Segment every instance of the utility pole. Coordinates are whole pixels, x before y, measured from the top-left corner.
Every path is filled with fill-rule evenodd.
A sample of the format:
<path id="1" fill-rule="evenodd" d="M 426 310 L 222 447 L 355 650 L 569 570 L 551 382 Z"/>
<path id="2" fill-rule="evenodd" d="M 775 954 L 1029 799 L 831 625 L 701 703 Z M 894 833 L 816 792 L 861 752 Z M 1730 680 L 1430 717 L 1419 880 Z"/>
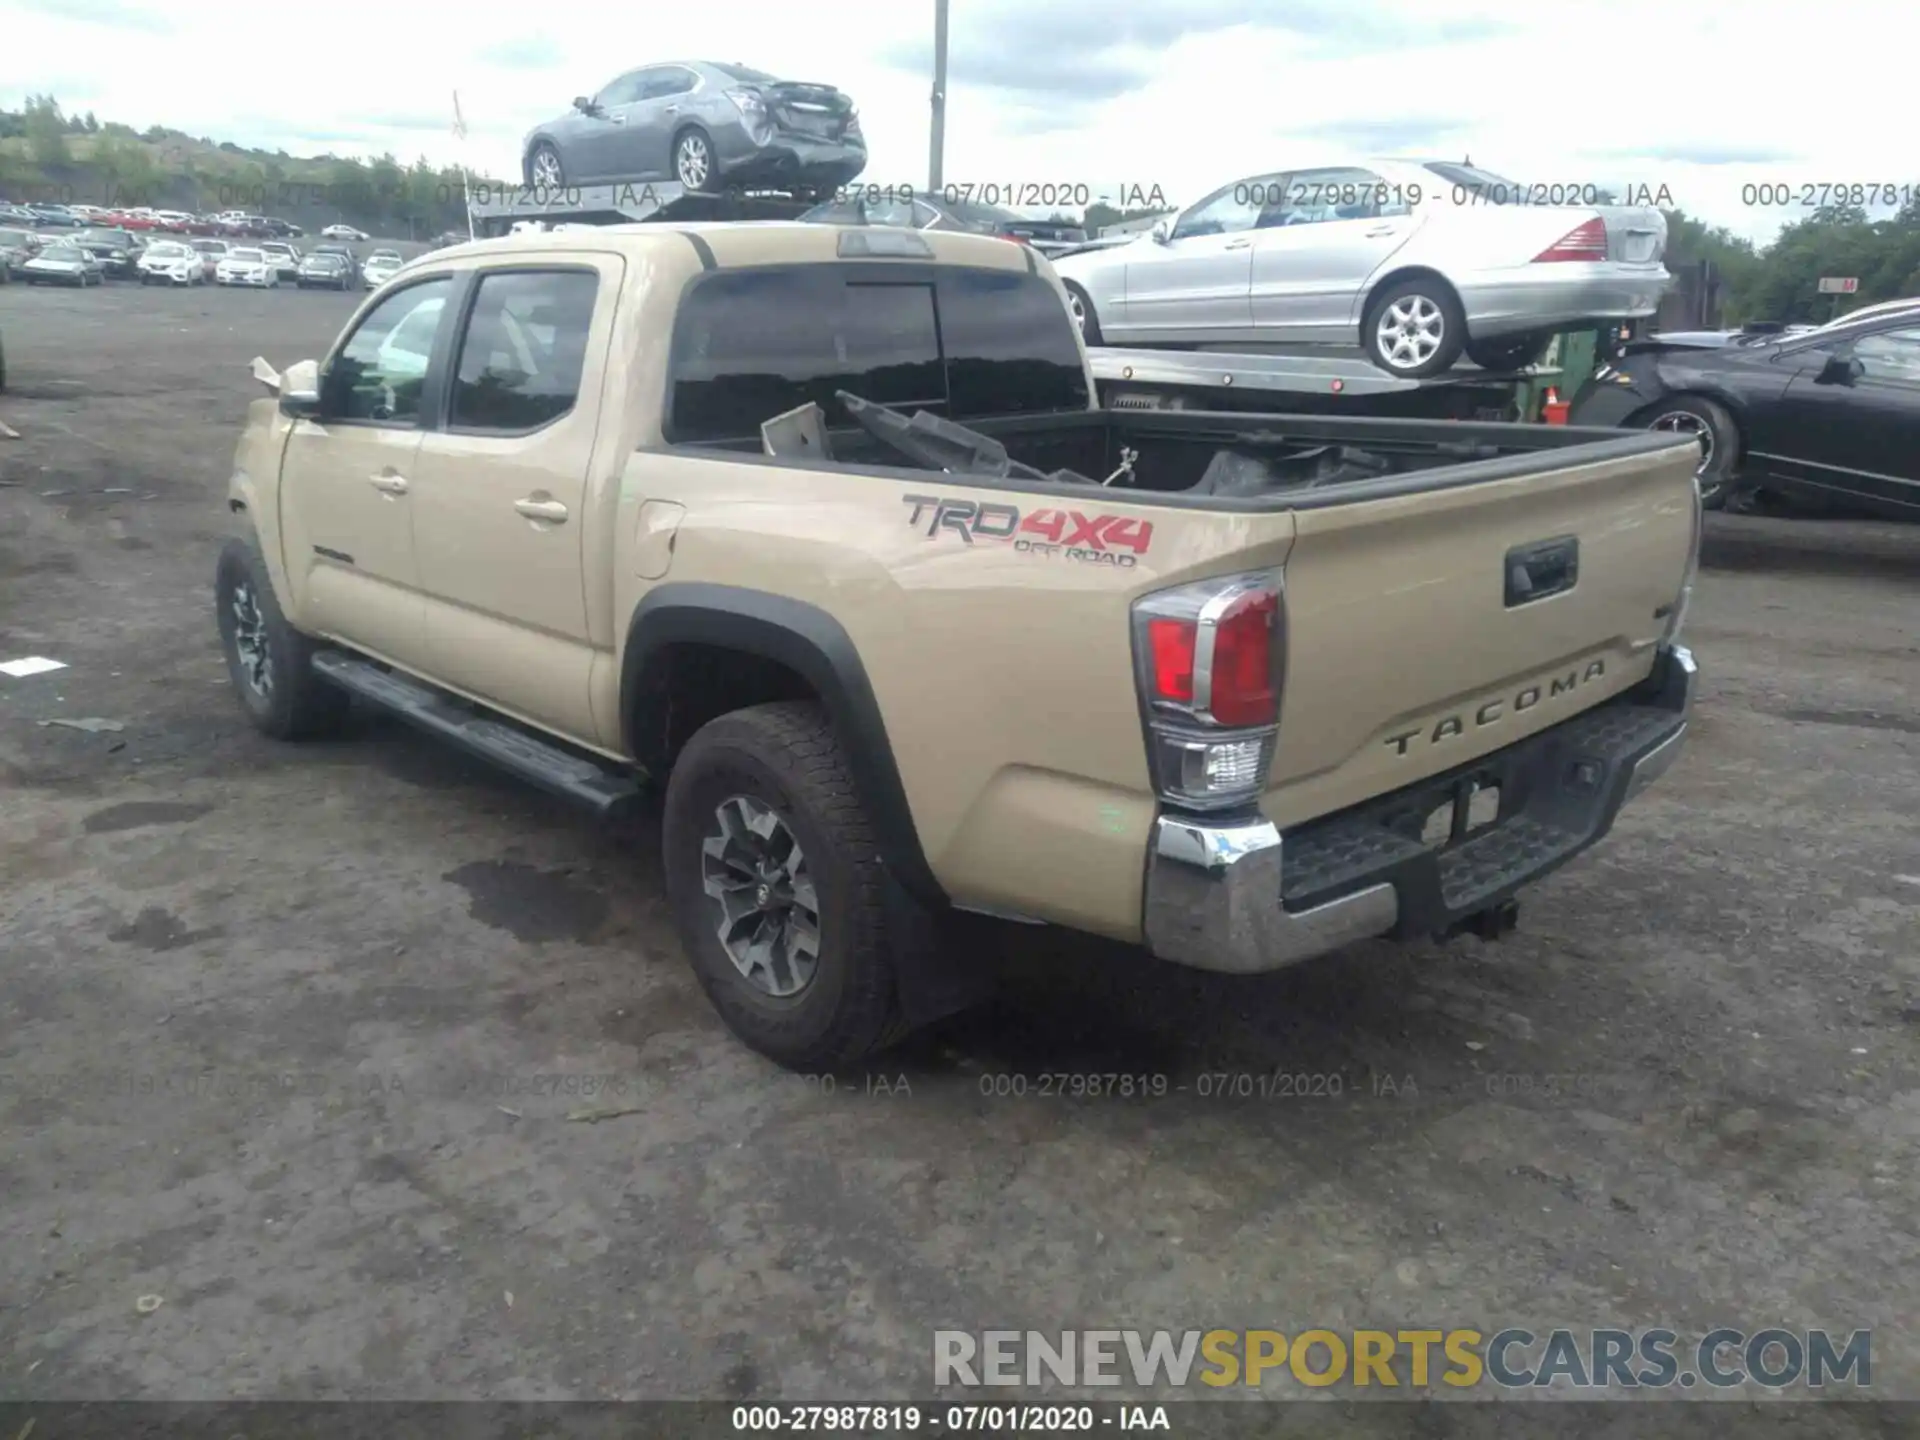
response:
<path id="1" fill-rule="evenodd" d="M 937 193 L 943 189 L 943 157 L 947 64 L 948 0 L 934 0 L 935 16 L 934 76 L 931 98 L 930 154 L 929 167 L 929 192 Z"/>

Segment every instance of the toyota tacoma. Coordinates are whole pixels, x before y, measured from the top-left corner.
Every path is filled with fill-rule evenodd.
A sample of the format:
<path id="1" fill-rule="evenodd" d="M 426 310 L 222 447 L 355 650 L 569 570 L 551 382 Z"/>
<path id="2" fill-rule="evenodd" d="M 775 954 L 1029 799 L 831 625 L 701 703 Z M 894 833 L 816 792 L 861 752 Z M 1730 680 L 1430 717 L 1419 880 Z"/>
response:
<path id="1" fill-rule="evenodd" d="M 1681 639 L 1701 524 L 1692 437 L 1576 428 L 1181 411 L 1102 411 L 1060 281 L 1034 249 L 990 237 L 804 223 L 591 228 L 458 245 L 414 260 L 362 305 L 328 355 L 278 371 L 264 359 L 226 502 L 237 530 L 217 562 L 218 631 L 241 704 L 260 730 L 286 740 L 328 732 L 357 697 L 604 816 L 659 786 L 666 888 L 688 960 L 725 1021 L 749 1045 L 793 1068 L 843 1066 L 968 1001 L 975 976 L 939 928 L 954 909 L 1063 926 L 1141 945 L 1166 961 L 1227 973 L 1263 972 L 1360 941 L 1506 929 L 1517 890 L 1591 845 L 1680 750 L 1696 672 Z"/>

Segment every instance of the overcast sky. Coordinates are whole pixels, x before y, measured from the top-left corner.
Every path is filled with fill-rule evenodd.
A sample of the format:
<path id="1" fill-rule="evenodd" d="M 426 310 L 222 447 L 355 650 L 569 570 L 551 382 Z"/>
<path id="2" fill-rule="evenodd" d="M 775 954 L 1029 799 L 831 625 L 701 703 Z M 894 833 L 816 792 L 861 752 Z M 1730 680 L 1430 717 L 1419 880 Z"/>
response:
<path id="1" fill-rule="evenodd" d="M 1813 11 L 1718 0 L 1610 0 L 1605 6 L 1480 0 L 952 0 L 945 178 L 950 182 L 1085 184 L 1096 198 L 1136 185 L 1183 203 L 1226 181 L 1334 152 L 1462 158 L 1524 180 L 1664 188 L 1681 208 L 1763 239 L 1802 208 L 1743 204 L 1742 187 L 1758 182 L 1920 182 L 1914 161 L 1911 82 L 1874 78 L 1874 41 L 1906 54 L 1919 24 L 1892 0 L 1825 0 Z M 0 0 L 0 104 L 15 109 L 27 93 L 52 91 L 68 110 L 302 154 L 335 153 L 460 160 L 502 178 L 517 175 L 524 132 L 626 68 L 668 58 L 736 60 L 792 78 L 834 82 L 858 101 L 872 154 L 863 182 L 923 185 L 927 175 L 933 0 L 874 0 L 805 5 L 786 0 L 550 0 L 528 4 L 338 0 L 258 6 L 152 0 Z M 464 148 L 449 129 L 456 88 L 472 130 Z"/>

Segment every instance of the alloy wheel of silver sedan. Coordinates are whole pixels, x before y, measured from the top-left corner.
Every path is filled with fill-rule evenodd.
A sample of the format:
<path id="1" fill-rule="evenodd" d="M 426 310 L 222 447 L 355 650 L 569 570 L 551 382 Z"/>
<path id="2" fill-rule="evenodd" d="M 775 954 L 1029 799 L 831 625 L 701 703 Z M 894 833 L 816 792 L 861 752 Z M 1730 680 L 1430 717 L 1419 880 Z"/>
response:
<path id="1" fill-rule="evenodd" d="M 1389 365 L 1396 369 L 1414 369 L 1430 360 L 1440 349 L 1446 338 L 1446 318 L 1439 306 L 1425 295 L 1413 294 L 1400 297 L 1384 308 L 1376 321 L 1377 348 Z"/>
<path id="2" fill-rule="evenodd" d="M 532 159 L 531 178 L 533 186 L 544 189 L 557 189 L 563 187 L 563 171 L 558 155 L 551 147 L 543 145 L 535 151 Z"/>
<path id="3" fill-rule="evenodd" d="M 805 990 L 815 977 L 820 960 L 820 923 L 818 895 L 799 842 L 785 819 L 770 806 L 746 796 L 732 796 L 715 808 L 715 827 L 702 842 L 703 890 L 713 900 L 717 935 L 725 952 L 744 978 L 757 989 L 776 998 L 790 998 Z"/>
<path id="4" fill-rule="evenodd" d="M 707 184 L 711 173 L 711 155 L 707 139 L 697 131 L 689 131 L 676 142 L 674 158 L 676 178 L 690 190 L 699 190 Z"/>
<path id="5" fill-rule="evenodd" d="M 265 620 L 250 583 L 243 581 L 234 586 L 230 602 L 234 628 L 234 645 L 241 672 L 248 687 L 263 699 L 270 698 L 272 692 L 271 653 Z"/>
<path id="6" fill-rule="evenodd" d="M 1068 289 L 1067 296 L 1068 307 L 1071 317 L 1084 338 L 1087 330 L 1087 319 L 1086 306 L 1077 292 Z"/>

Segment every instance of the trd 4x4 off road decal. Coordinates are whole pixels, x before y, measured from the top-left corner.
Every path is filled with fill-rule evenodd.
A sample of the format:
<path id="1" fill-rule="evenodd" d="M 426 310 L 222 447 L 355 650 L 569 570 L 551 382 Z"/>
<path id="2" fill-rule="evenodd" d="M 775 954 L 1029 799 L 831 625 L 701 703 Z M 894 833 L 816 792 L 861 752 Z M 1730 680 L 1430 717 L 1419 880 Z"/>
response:
<path id="1" fill-rule="evenodd" d="M 1154 524 L 1133 517 L 1048 508 L 1022 512 L 1016 505 L 908 494 L 903 502 L 911 508 L 909 524 L 922 528 L 929 539 L 946 532 L 956 535 L 969 545 L 982 541 L 1010 543 L 1016 551 L 1086 563 L 1132 568 L 1150 546 Z"/>

